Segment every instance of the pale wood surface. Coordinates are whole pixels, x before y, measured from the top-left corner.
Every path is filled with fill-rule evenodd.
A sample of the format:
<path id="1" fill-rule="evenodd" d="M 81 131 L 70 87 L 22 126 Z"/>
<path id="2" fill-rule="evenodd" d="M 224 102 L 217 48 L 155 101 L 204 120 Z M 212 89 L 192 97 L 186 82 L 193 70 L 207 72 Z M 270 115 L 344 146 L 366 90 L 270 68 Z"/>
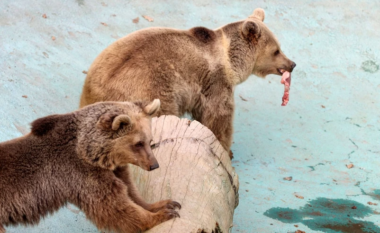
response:
<path id="1" fill-rule="evenodd" d="M 152 127 L 154 146 L 153 152 L 158 160 L 160 167 L 154 171 L 148 172 L 131 165 L 131 171 L 137 186 L 145 200 L 150 203 L 169 198 L 178 202 L 183 206 L 179 213 L 181 217 L 161 224 L 146 232 L 153 233 L 174 233 L 207 232 L 229 232 L 232 226 L 234 210 L 238 204 L 238 176 L 231 164 L 229 156 L 211 131 L 197 121 L 191 121 L 173 116 L 162 116 L 158 118 L 153 118 Z M 221 231 L 216 231 L 216 224 L 218 224 Z"/>

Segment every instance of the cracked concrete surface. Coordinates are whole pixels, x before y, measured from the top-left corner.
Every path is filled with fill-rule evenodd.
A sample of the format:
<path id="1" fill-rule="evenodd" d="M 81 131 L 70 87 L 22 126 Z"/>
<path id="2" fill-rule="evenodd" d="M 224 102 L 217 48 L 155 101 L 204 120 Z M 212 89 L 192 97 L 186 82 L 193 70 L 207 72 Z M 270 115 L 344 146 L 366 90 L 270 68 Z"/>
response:
<path id="1" fill-rule="evenodd" d="M 286 0 L 265 1 L 228 0 L 160 1 L 72 0 L 66 1 L 50 0 L 9 0 L 0 2 L 0 87 L 1 102 L 0 141 L 6 140 L 23 135 L 29 131 L 29 123 L 38 117 L 75 110 L 78 106 L 80 94 L 86 71 L 95 57 L 113 41 L 136 30 L 152 26 L 161 26 L 185 29 L 195 26 L 214 28 L 245 18 L 258 6 L 266 10 L 265 22 L 278 38 L 286 55 L 297 63 L 292 79 L 289 104 L 285 107 L 280 107 L 283 90 L 279 76 L 269 76 L 265 79 L 252 77 L 235 89 L 236 111 L 234 125 L 233 163 L 240 178 L 240 203 L 235 212 L 233 232 L 293 232 L 298 229 L 308 232 L 349 232 L 350 229 L 336 227 L 346 221 L 356 221 L 354 217 L 344 217 L 340 223 L 332 222 L 326 229 L 304 221 L 294 224 L 264 215 L 269 210 L 275 208 L 299 209 L 316 200 L 338 200 L 343 203 L 360 203 L 367 212 L 360 218 L 372 227 L 379 226 L 380 199 L 379 182 L 380 124 L 380 81 L 379 76 L 380 52 L 380 23 L 379 16 L 380 6 L 377 1 L 312 1 Z M 87 221 L 81 212 L 73 211 L 66 207 L 33 228 L 26 227 L 7 228 L 8 232 L 16 233 L 53 232 L 97 232 L 93 225 Z M 154 21 L 149 23 L 141 15 L 149 15 Z M 323 216 L 312 216 L 312 221 L 319 222 Z M 290 182 L 282 179 L 290 176 L 294 177 Z M 353 162 L 354 167 L 349 169 L 345 166 Z M 295 198 L 294 193 L 301 195 L 304 199 Z M 138 24 L 131 21 L 139 16 Z M 379 205 L 368 205 L 370 201 Z M 356 232 L 366 232 L 362 228 Z"/>

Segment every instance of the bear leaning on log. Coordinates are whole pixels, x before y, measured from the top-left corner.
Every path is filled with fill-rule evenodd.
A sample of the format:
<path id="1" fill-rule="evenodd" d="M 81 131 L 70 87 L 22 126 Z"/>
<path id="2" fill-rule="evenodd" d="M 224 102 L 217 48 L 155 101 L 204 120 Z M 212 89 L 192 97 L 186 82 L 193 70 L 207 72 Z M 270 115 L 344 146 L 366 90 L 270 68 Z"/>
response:
<path id="1" fill-rule="evenodd" d="M 158 163 L 151 150 L 150 143 L 152 139 L 151 128 L 151 118 L 159 109 L 161 102 L 157 99 L 150 103 L 134 102 L 104 102 L 91 105 L 71 113 L 59 115 L 52 115 L 35 120 L 31 125 L 31 132 L 25 136 L 1 143 L 0 146 L 0 233 L 6 232 L 4 226 L 23 224 L 37 224 L 41 218 L 57 210 L 69 202 L 79 207 L 99 229 L 128 233 L 149 229 L 160 223 L 179 216 L 175 209 L 181 207 L 179 203 L 171 200 L 165 200 L 152 204 L 146 203 L 138 193 L 128 171 L 128 164 L 133 164 L 150 171 L 159 167 Z"/>

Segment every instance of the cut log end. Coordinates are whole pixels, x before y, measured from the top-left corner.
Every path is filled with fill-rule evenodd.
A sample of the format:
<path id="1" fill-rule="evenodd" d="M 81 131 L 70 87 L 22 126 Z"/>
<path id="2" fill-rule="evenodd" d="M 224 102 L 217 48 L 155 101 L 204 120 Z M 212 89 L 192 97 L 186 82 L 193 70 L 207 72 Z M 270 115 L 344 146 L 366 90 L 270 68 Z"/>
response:
<path id="1" fill-rule="evenodd" d="M 132 175 L 140 192 L 147 202 L 151 203 L 165 199 L 171 199 L 180 203 L 183 208 L 178 212 L 182 217 L 162 223 L 146 232 L 153 233 L 163 232 L 174 233 L 182 232 L 203 233 L 213 233 L 228 232 L 232 225 L 234 210 L 238 204 L 238 192 L 239 186 L 238 177 L 231 163 L 229 152 L 225 151 L 219 142 L 208 128 L 196 121 L 188 123 L 188 119 L 183 119 L 173 116 L 161 116 L 152 120 L 153 152 L 161 167 L 149 173 L 135 166 L 131 166 Z"/>

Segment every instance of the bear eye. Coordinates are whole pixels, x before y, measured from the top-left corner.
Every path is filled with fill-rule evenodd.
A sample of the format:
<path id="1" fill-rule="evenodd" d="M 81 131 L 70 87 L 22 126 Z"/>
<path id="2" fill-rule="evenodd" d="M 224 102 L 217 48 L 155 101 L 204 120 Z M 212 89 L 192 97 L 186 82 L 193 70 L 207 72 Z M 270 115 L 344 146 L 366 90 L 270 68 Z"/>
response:
<path id="1" fill-rule="evenodd" d="M 278 50 L 276 50 L 274 54 L 275 56 L 279 55 L 280 51 Z"/>
<path id="2" fill-rule="evenodd" d="M 142 147 L 144 147 L 144 143 L 141 141 L 137 143 L 136 142 L 135 147 L 141 148 Z"/>

